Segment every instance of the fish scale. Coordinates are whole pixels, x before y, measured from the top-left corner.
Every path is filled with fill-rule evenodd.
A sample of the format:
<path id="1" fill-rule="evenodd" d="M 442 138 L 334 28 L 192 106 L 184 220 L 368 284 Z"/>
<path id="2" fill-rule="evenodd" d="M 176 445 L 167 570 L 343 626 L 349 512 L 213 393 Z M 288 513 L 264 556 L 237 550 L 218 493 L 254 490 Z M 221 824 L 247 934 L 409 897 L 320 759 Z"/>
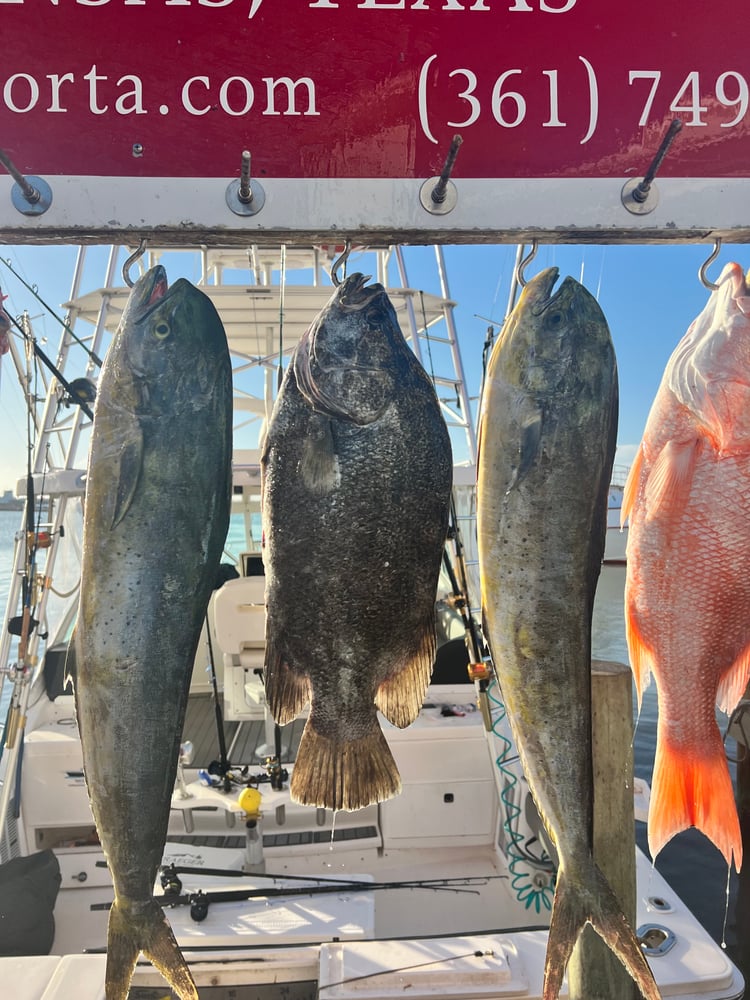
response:
<path id="1" fill-rule="evenodd" d="M 675 349 L 665 369 L 625 490 L 622 518 L 630 517 L 625 598 L 627 639 L 639 700 L 651 674 L 656 678 L 659 708 L 657 743 L 648 820 L 649 847 L 654 857 L 673 836 L 692 825 L 698 827 L 739 870 L 742 862 L 742 844 L 732 785 L 714 707 L 730 712 L 741 697 L 750 678 L 750 576 L 745 572 L 750 556 L 750 386 L 750 291 L 739 264 L 727 264 L 708 302 Z"/>
<path id="2" fill-rule="evenodd" d="M 560 856 L 545 964 L 543 1000 L 557 999 L 571 952 L 584 926 L 589 923 L 623 963 L 647 1000 L 658 1000 L 660 994 L 640 947 L 615 895 L 593 858 L 593 776 L 591 724 L 591 621 L 595 590 L 604 550 L 606 503 L 616 439 L 618 393 L 615 359 L 607 324 L 595 299 L 570 277 L 553 293 L 558 268 L 549 268 L 529 280 L 493 349 L 489 362 L 481 410 L 477 494 L 477 527 L 485 630 L 513 734 L 535 803 Z"/>
<path id="3" fill-rule="evenodd" d="M 192 667 L 210 593 L 214 586 L 229 519 L 231 472 L 232 400 L 231 364 L 224 329 L 209 298 L 182 278 L 168 290 L 165 269 L 157 265 L 136 281 L 99 379 L 89 457 L 84 517 L 80 612 L 76 628 L 75 698 L 85 777 L 97 830 L 114 883 L 115 897 L 109 916 L 105 987 L 107 1000 L 126 1000 L 131 976 L 141 949 L 183 1000 L 197 1000 L 197 990 L 161 906 L 153 899 L 153 886 L 163 853 Z"/>
<path id="4" fill-rule="evenodd" d="M 447 526 L 452 473 L 450 441 L 434 389 L 400 331 L 392 304 L 380 284 L 367 285 L 365 276 L 353 273 L 340 285 L 298 345 L 275 404 L 261 460 L 266 610 L 265 688 L 270 709 L 279 725 L 293 720 L 311 700 L 311 708 L 294 765 L 289 793 L 295 801 L 327 808 L 354 810 L 395 795 L 400 789 L 399 773 L 377 719 L 377 708 L 399 728 L 410 724 L 418 715 L 431 674 L 435 652 L 435 598 Z"/>

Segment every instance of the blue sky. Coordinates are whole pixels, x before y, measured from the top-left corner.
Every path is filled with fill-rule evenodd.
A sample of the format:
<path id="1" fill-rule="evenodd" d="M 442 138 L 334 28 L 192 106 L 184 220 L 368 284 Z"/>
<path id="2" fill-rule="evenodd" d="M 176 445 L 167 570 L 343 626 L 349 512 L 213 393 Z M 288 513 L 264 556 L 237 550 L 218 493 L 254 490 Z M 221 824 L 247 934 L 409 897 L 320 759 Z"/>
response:
<path id="1" fill-rule="evenodd" d="M 711 251 L 712 243 L 682 245 L 541 245 L 526 275 L 553 265 L 582 282 L 599 300 L 610 327 L 618 361 L 620 385 L 620 410 L 617 464 L 629 465 L 642 434 L 647 415 L 669 356 L 686 329 L 706 303 L 709 293 L 700 283 L 696 272 Z M 451 298 L 456 301 L 455 320 L 470 391 L 476 395 L 480 385 L 482 348 L 490 319 L 499 327 L 505 315 L 516 252 L 515 245 L 447 246 L 444 251 Z M 5 247 L 0 252 L 56 311 L 68 297 L 76 255 L 75 247 Z M 0 452 L 0 492 L 14 487 L 26 468 L 26 419 L 12 363 L 7 355 L 0 362 L 0 422 L 3 428 Z M 28 309 L 39 344 L 54 361 L 57 350 L 60 329 L 4 265 L 0 264 L 0 288 L 10 296 L 5 305 L 14 316 Z M 412 246 L 404 250 L 410 286 L 439 293 L 433 249 Z M 747 270 L 750 266 L 750 247 L 726 245 L 708 272 L 715 281 L 725 264 L 735 259 Z M 92 253 L 85 288 L 101 287 L 104 282 L 106 247 Z M 357 269 L 357 259 L 353 254 L 349 270 Z"/>

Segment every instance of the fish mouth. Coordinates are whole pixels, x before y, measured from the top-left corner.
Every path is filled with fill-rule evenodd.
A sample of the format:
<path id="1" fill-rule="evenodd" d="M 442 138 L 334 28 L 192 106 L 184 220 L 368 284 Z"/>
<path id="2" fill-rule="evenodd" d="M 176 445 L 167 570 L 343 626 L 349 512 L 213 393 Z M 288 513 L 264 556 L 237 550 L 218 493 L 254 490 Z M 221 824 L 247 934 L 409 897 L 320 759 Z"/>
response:
<path id="1" fill-rule="evenodd" d="M 383 286 L 378 283 L 367 286 L 372 276 L 355 273 L 348 277 L 338 286 L 336 298 L 338 306 L 347 311 L 359 311 L 365 308 L 374 299 L 384 291 Z"/>
<path id="2" fill-rule="evenodd" d="M 536 317 L 542 316 L 546 310 L 560 305 L 563 299 L 567 300 L 565 304 L 569 307 L 573 301 L 579 301 L 582 288 L 574 278 L 566 276 L 557 289 L 553 291 L 559 276 L 559 268 L 551 267 L 541 272 L 529 281 L 525 287 L 524 292 L 531 299 L 530 306 L 531 313 Z"/>
<path id="3" fill-rule="evenodd" d="M 524 291 L 524 296 L 531 300 L 530 307 L 533 315 L 539 316 L 555 302 L 566 287 L 569 279 L 565 279 L 557 290 L 553 292 L 554 287 L 559 277 L 559 267 L 553 266 L 542 271 L 527 282 Z"/>
<path id="4" fill-rule="evenodd" d="M 131 294 L 135 296 L 133 307 L 139 321 L 147 317 L 168 294 L 169 286 L 165 268 L 161 265 L 156 265 L 143 275 L 136 283 Z"/>
<path id="5" fill-rule="evenodd" d="M 379 366 L 360 364 L 348 357 L 337 354 L 330 344 L 326 344 L 325 352 L 321 353 L 316 348 L 317 342 L 318 324 L 313 324 L 302 337 L 303 353 L 307 353 L 314 362 L 321 373 L 328 374 L 341 371 L 374 374 L 380 370 Z M 354 313 L 362 311 L 375 299 L 385 292 L 383 286 L 378 283 L 368 286 L 372 276 L 354 273 L 342 281 L 337 289 L 334 306 L 347 313 Z"/>

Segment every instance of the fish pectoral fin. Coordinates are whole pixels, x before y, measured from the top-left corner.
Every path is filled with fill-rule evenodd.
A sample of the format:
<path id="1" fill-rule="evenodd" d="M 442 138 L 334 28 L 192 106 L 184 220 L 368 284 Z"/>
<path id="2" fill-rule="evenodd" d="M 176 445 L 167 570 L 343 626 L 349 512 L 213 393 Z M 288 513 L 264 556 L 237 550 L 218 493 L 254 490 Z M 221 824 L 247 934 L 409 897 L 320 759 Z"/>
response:
<path id="1" fill-rule="evenodd" d="M 434 621 L 431 620 L 422 631 L 419 645 L 415 652 L 381 682 L 375 697 L 375 704 L 389 722 L 400 728 L 405 728 L 415 720 L 422 706 L 432 673 L 436 651 L 436 643 Z"/>
<path id="2" fill-rule="evenodd" d="M 623 494 L 620 516 L 620 527 L 623 527 L 633 511 L 635 503 L 640 487 L 644 461 L 643 448 L 641 444 L 638 449 L 635 459 L 628 474 Z"/>
<path id="3" fill-rule="evenodd" d="M 657 516 L 660 510 L 667 506 L 672 517 L 679 513 L 688 500 L 696 462 L 700 446 L 700 440 L 695 438 L 688 441 L 669 441 L 660 452 L 648 476 L 645 487 L 645 499 L 646 521 L 650 520 Z"/>
<path id="4" fill-rule="evenodd" d="M 648 818 L 648 837 L 649 849 L 654 859 L 667 842 L 678 833 L 693 826 L 699 829 L 716 846 L 731 867 L 733 857 L 738 872 L 742 864 L 743 846 L 733 787 L 718 726 L 701 739 L 698 749 L 691 753 L 682 752 L 668 742 L 666 731 L 659 723 L 657 741 Z"/>
<path id="5" fill-rule="evenodd" d="M 191 973 L 182 955 L 170 925 L 160 905 L 154 900 L 149 901 L 146 907 L 137 911 L 127 910 L 118 904 L 117 899 L 111 908 L 109 917 L 105 987 L 107 1000 L 127 1000 L 132 975 L 141 950 L 159 971 L 181 1000 L 199 1000 L 199 994 Z"/>
<path id="6" fill-rule="evenodd" d="M 616 897 L 604 875 L 591 859 L 589 867 L 572 875 L 563 869 L 558 872 L 549 934 L 542 996 L 544 1000 L 557 1000 L 567 965 L 574 946 L 586 923 L 590 924 L 625 967 L 646 1000 L 661 1000 L 661 995 L 633 930 L 629 924 Z"/>
<path id="7" fill-rule="evenodd" d="M 730 715 L 742 697 L 750 681 L 750 646 L 747 646 L 740 654 L 729 668 L 721 676 L 717 692 L 716 705 L 722 711 Z"/>
<path id="8" fill-rule="evenodd" d="M 313 715 L 308 719 L 300 743 L 290 783 L 290 795 L 294 802 L 338 811 L 342 809 L 352 811 L 392 797 L 401 791 L 401 781 L 395 761 L 373 711 L 372 728 L 365 736 L 353 740 L 339 739 L 324 736 L 315 729 Z"/>
<path id="9" fill-rule="evenodd" d="M 336 452 L 331 421 L 328 417 L 315 412 L 310 418 L 306 436 L 303 442 L 300 466 L 300 474 L 305 486 L 313 495 L 321 497 L 328 495 L 338 486 L 340 477 L 338 456 Z"/>
<path id="10" fill-rule="evenodd" d="M 123 518 L 127 512 L 133 500 L 141 473 L 143 457 L 143 435 L 141 427 L 136 418 L 131 415 L 122 418 L 126 423 L 123 442 L 120 447 L 120 452 L 118 461 L 117 482 L 114 494 L 114 506 L 111 517 L 111 527 L 114 528 Z"/>
<path id="11" fill-rule="evenodd" d="M 311 698 L 311 687 L 308 675 L 291 667 L 283 656 L 277 651 L 274 643 L 270 640 L 267 644 L 264 668 L 264 683 L 267 702 L 272 715 L 278 725 L 285 725 L 294 720 L 302 711 Z"/>
<path id="12" fill-rule="evenodd" d="M 520 483 L 532 467 L 538 456 L 542 434 L 543 418 L 542 410 L 534 407 L 526 416 L 520 427 L 520 436 L 518 444 L 518 460 L 513 470 L 513 474 L 506 492 L 508 493 Z"/>
<path id="13" fill-rule="evenodd" d="M 643 693 L 649 685 L 654 665 L 654 657 L 653 652 L 644 639 L 638 624 L 636 611 L 633 607 L 630 599 L 626 596 L 625 618 L 626 640 L 628 649 L 631 668 L 635 681 L 639 712 L 640 710 Z"/>

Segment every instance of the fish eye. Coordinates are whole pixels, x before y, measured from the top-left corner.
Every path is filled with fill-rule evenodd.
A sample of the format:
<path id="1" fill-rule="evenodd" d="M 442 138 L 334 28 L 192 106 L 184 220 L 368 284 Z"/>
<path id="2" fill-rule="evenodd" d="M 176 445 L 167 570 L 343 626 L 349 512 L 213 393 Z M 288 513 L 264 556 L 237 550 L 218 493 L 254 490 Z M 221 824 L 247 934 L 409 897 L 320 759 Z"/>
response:
<path id="1" fill-rule="evenodd" d="M 563 318 L 563 313 L 559 310 L 555 310 L 547 316 L 547 325 L 551 327 L 555 327 L 559 326 Z"/>
<path id="2" fill-rule="evenodd" d="M 153 330 L 154 335 L 159 339 L 162 340 L 169 336 L 171 328 L 168 322 L 164 320 L 161 320 L 154 325 Z"/>

